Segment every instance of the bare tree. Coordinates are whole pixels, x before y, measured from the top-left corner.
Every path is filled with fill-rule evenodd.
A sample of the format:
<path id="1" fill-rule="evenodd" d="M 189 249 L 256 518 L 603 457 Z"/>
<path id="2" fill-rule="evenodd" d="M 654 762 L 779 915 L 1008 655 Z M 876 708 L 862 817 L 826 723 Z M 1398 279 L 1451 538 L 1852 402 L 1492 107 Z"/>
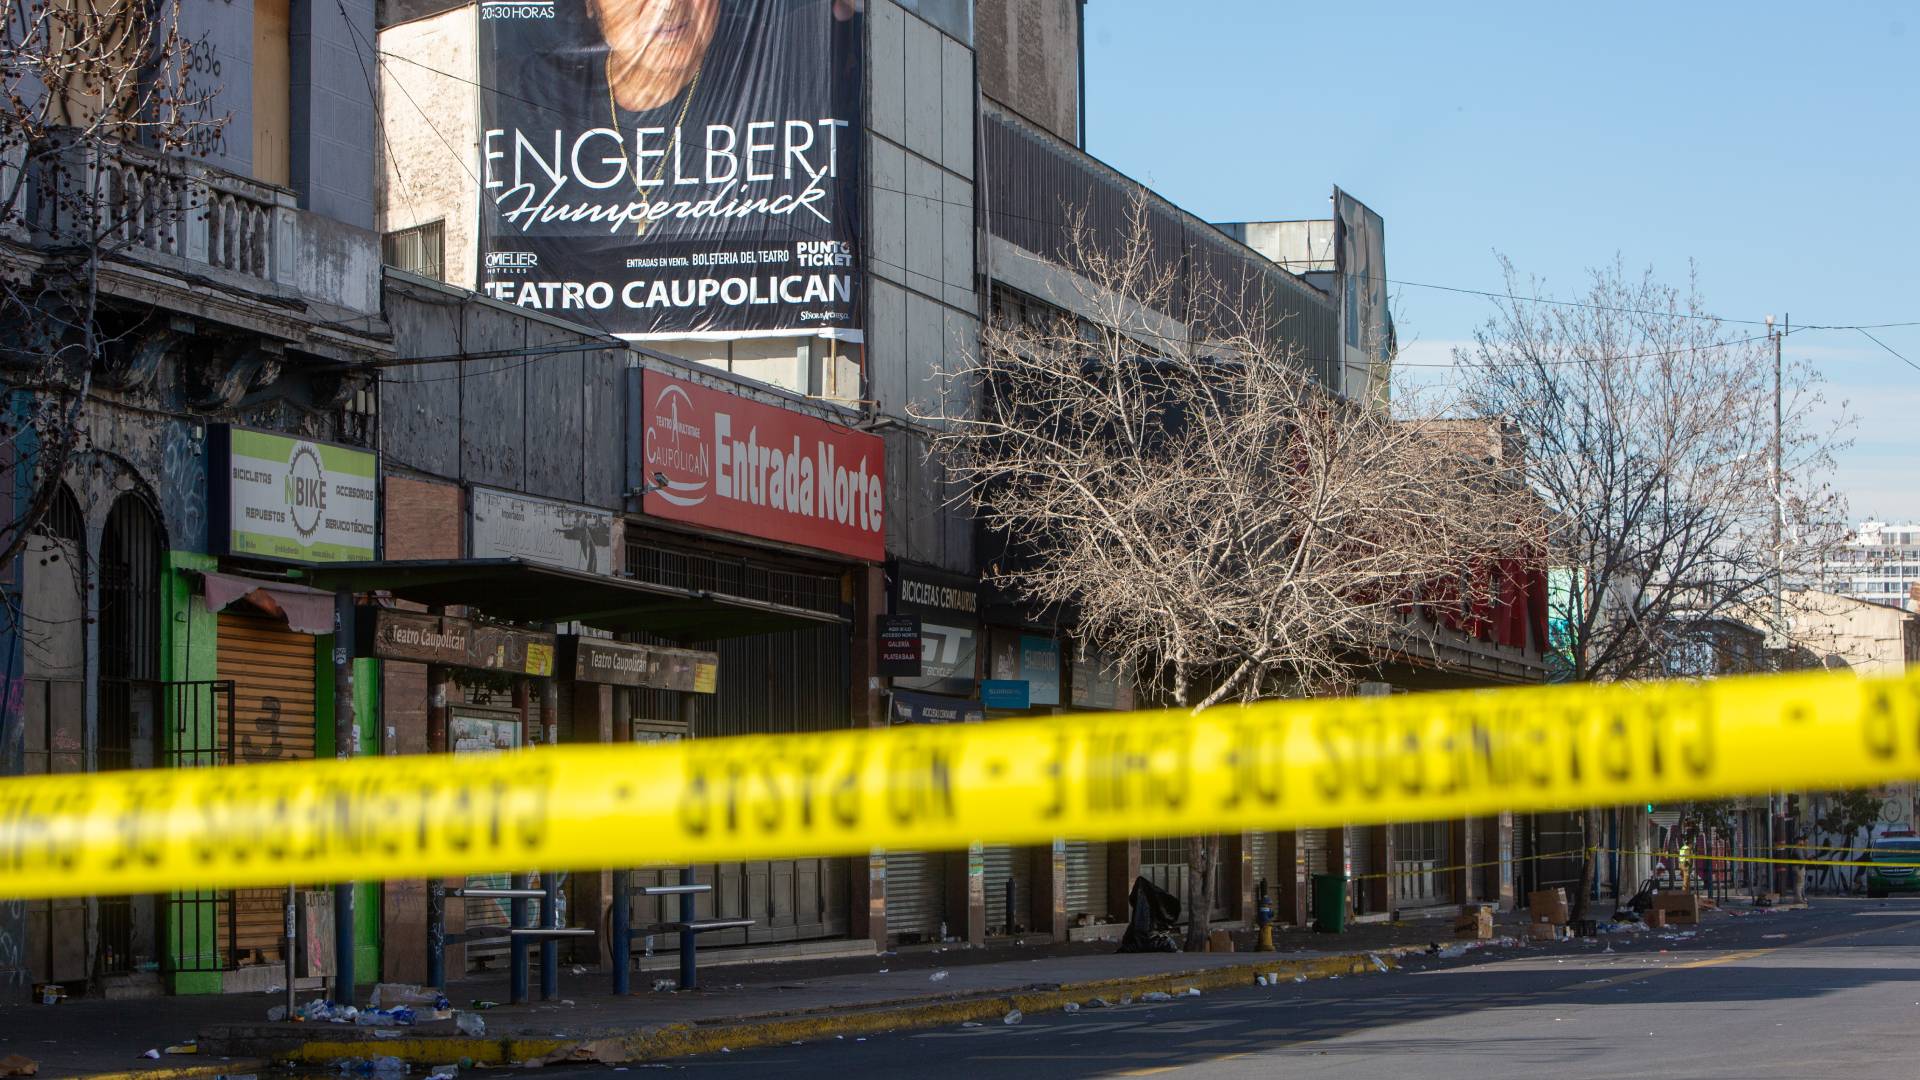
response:
<path id="1" fill-rule="evenodd" d="M 0 270 L 0 388 L 26 403 L 0 413 L 0 440 L 12 451 L 0 460 L 13 491 L 30 493 L 0 527 L 0 567 L 18 555 L 52 503 L 68 463 L 86 443 L 85 409 L 101 360 L 126 341 L 138 317 L 109 310 L 101 279 L 117 256 L 136 245 L 166 252 L 182 217 L 194 211 L 185 182 L 186 158 L 210 142 L 226 121 L 212 113 L 215 90 L 193 85 L 176 0 L 0 0 L 0 248 L 8 253 Z"/>
<path id="2" fill-rule="evenodd" d="M 1039 608 L 1068 612 L 1078 633 L 1140 677 L 1148 694 L 1190 711 L 1264 696 L 1339 691 L 1390 649 L 1417 648 L 1420 637 L 1439 633 L 1422 603 L 1473 604 L 1497 591 L 1500 559 L 1522 559 L 1537 538 L 1532 507 L 1488 426 L 1409 419 L 1325 393 L 1253 282 L 1221 281 L 1155 248 L 1146 203 L 1137 201 L 1124 234 L 1100 237 L 1078 220 L 1062 262 L 1073 271 L 1073 292 L 1039 315 L 998 317 L 983 331 L 978 352 L 949 372 L 938 405 L 920 411 L 936 430 L 934 447 L 988 529 L 1006 537 L 1011 555 L 989 574 Z M 1211 836 L 1191 842 L 1187 892 L 1189 948 L 1205 941 L 1219 841 Z"/>
<path id="3" fill-rule="evenodd" d="M 1707 312 L 1694 279 L 1683 290 L 1613 264 L 1593 272 L 1587 290 L 1570 303 L 1536 299 L 1540 283 L 1522 280 L 1503 259 L 1509 294 L 1470 347 L 1454 352 L 1470 408 L 1512 419 L 1528 443 L 1527 477 L 1554 515 L 1549 557 L 1566 585 L 1555 590 L 1552 616 L 1571 680 L 1605 680 L 1664 676 L 1698 626 L 1769 610 L 1775 588 L 1805 575 L 1843 534 L 1844 500 L 1827 482 L 1847 424 L 1846 408 L 1826 409 L 1819 373 L 1804 363 L 1788 362 L 1782 380 L 1780 451 L 1785 481 L 1776 493 L 1774 479 L 1774 352 L 1762 328 L 1735 331 Z M 1786 519 L 1776 548 L 1776 512 Z"/>

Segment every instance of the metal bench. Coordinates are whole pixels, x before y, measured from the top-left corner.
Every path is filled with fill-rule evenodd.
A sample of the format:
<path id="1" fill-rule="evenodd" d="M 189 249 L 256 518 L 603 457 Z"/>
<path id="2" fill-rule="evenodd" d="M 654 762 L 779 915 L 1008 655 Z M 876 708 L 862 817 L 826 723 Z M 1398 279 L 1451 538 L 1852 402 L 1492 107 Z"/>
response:
<path id="1" fill-rule="evenodd" d="M 682 869 L 680 884 L 643 886 L 639 894 L 647 896 L 677 896 L 681 899 L 679 920 L 654 924 L 641 928 L 644 933 L 679 933 L 679 990 L 697 989 L 696 945 L 697 935 L 704 932 L 752 927 L 756 920 L 743 918 L 696 919 L 695 913 L 696 896 L 712 892 L 712 885 L 694 882 L 692 869 Z M 612 910 L 613 993 L 621 995 L 629 993 L 633 929 L 630 924 L 631 871 L 615 870 L 613 876 L 614 892 Z"/>
<path id="2" fill-rule="evenodd" d="M 450 942 L 472 942 L 505 939 L 509 947 L 510 1002 L 523 1005 L 528 1000 L 528 946 L 538 945 L 540 952 L 540 989 L 542 1001 L 558 999 L 558 947 L 560 940 L 595 937 L 598 931 L 585 927 L 559 927 L 559 873 L 546 872 L 541 889 L 528 886 L 529 874 L 513 874 L 510 887 L 471 887 L 429 891 L 429 968 L 439 989 L 444 989 L 444 945 Z M 502 932 L 495 928 L 451 937 L 444 932 L 444 896 L 475 899 L 504 899 L 510 901 L 510 925 Z M 541 927 L 528 926 L 528 900 L 541 900 Z"/>

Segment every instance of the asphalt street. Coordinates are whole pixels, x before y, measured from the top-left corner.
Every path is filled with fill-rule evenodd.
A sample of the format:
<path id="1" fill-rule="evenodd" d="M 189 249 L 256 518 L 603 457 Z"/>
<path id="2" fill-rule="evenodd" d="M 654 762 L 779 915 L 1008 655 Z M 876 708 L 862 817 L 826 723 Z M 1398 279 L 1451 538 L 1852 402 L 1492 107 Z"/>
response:
<path id="1" fill-rule="evenodd" d="M 628 1072 L 674 1071 L 720 1078 L 893 1076 L 974 1080 L 986 1074 L 1058 1078 L 1167 1075 L 1202 1078 L 1304 1077 L 1567 1078 L 1648 1076 L 1690 1078 L 1915 1076 L 1913 1037 L 1920 1029 L 1920 898 L 1887 901 L 1825 900 L 1812 910 L 1723 918 L 1691 938 L 1609 936 L 1603 943 L 1507 952 L 1495 960 L 1419 960 L 1396 972 L 1026 1018 L 1017 1025 L 993 1024 L 806 1044 L 628 1067 Z M 607 1077 L 609 1066 L 543 1069 L 547 1077 Z"/>

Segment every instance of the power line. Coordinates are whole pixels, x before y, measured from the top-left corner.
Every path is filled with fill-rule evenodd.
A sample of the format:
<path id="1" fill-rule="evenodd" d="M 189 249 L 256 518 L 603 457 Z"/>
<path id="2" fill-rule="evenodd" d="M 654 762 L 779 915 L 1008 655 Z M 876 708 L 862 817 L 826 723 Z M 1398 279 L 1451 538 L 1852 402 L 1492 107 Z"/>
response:
<path id="1" fill-rule="evenodd" d="M 1523 296 L 1509 292 L 1367 275 L 1349 275 L 1365 280 L 1378 281 L 1389 284 L 1527 303 L 1741 325 L 1764 325 L 1764 320 L 1727 317 L 1714 314 L 1643 309 L 1534 296 Z M 429 72 L 528 106 L 564 117 L 572 115 L 566 110 L 513 93 L 419 61 L 399 53 L 377 50 L 379 57 L 399 60 Z M 1095 232 L 1097 228 L 1055 218 L 999 210 L 982 212 L 989 218 L 995 216 L 1025 221 L 1071 231 Z M 867 188 L 938 204 L 976 210 L 976 202 L 945 199 L 941 196 L 890 187 L 869 181 Z M 1863 329 L 1861 325 L 1844 323 L 1824 324 L 1808 323 L 1803 329 L 1842 330 Z M 1920 326 L 1920 320 L 1912 321 L 1865 324 L 1872 329 Z M 1295 277 L 1299 276 L 1276 261 L 1268 259 L 1279 269 Z M 711 190 L 714 185 L 698 183 L 694 187 L 703 193 Z M 768 151 L 765 164 L 779 158 L 776 152 Z M 913 272 L 900 264 L 882 261 L 886 265 Z M 473 174 L 460 156 L 455 154 L 471 178 Z M 1225 239 L 1238 244 L 1217 227 L 1212 226 Z M 817 233 L 808 233 L 819 239 L 829 239 Z M 443 135 L 441 141 L 453 152 Z"/>
<path id="2" fill-rule="evenodd" d="M 1888 345 L 1870 332 L 1867 327 L 1853 327 L 1873 342 L 1908 366 L 1920 372 L 1920 366 Z"/>

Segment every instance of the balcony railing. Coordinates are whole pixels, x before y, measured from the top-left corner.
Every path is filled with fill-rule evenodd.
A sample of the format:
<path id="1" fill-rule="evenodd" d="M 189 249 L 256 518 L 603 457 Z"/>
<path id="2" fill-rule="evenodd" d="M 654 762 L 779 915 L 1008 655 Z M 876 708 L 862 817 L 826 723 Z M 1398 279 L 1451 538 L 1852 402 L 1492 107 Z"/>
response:
<path id="1" fill-rule="evenodd" d="M 122 144 L 78 140 L 35 157 L 26 214 L 33 240 L 49 244 L 79 244 L 100 249 L 106 256 L 164 262 L 178 260 L 277 284 L 294 285 L 292 258 L 297 210 L 293 192 L 188 160 Z"/>

